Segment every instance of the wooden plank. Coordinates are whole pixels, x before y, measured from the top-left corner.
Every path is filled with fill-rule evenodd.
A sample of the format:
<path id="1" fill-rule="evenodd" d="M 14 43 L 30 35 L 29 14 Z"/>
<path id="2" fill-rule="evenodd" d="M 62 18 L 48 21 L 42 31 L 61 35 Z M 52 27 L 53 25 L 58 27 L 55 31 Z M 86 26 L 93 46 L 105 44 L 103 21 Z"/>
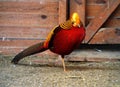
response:
<path id="1" fill-rule="evenodd" d="M 8 55 L 13 54 L 15 53 L 15 54 L 30 46 L 40 42 L 42 40 L 0 40 L 0 53 L 3 54 L 10 54 Z"/>
<path id="2" fill-rule="evenodd" d="M 43 0 L 39 0 L 42 1 L 45 3 L 32 2 L 29 1 L 25 2 L 21 2 L 15 1 L 17 2 L 13 1 L 15 2 L 11 1 L 4 1 L 6 2 L 2 1 L 4 2 L 0 1 L 0 12 L 10 12 L 25 13 L 33 13 L 31 14 L 35 13 L 34 14 L 38 13 L 36 14 L 41 13 L 50 13 L 48 14 L 58 13 L 58 1 L 54 2 L 50 1 L 47 1 L 45 2 Z"/>
<path id="3" fill-rule="evenodd" d="M 77 12 L 80 16 L 81 20 L 83 24 L 84 25 L 85 25 L 86 15 L 85 17 L 86 13 L 85 11 L 86 7 L 86 0 L 70 0 L 70 14 L 71 16 L 73 12 Z"/>
<path id="4" fill-rule="evenodd" d="M 57 14 L 53 14 L 53 15 L 46 13 L 48 14 L 42 13 L 44 14 L 24 14 L 20 13 L 22 14 L 9 13 L 5 14 L 7 13 L 0 13 L 0 25 L 5 26 L 31 26 L 46 27 L 53 27 L 58 24 L 58 15 Z"/>
<path id="5" fill-rule="evenodd" d="M 118 27 L 119 29 L 120 25 L 120 18 L 118 17 L 119 18 L 116 17 L 114 18 L 110 18 L 101 26 L 104 28 L 108 28 L 106 27 L 111 28 L 117 28 Z M 91 21 L 95 18 L 87 18 L 86 24 L 87 22 L 89 25 L 90 21 Z"/>
<path id="6" fill-rule="evenodd" d="M 119 29 L 120 25 L 120 18 L 116 18 L 118 17 L 114 18 L 109 18 L 103 26 L 104 27 L 114 27 L 112 28 L 118 27 Z"/>
<path id="7" fill-rule="evenodd" d="M 103 11 L 106 6 L 106 4 L 101 5 L 97 4 L 93 4 L 91 5 L 86 5 L 86 16 L 88 17 L 92 17 L 92 18 L 96 16 L 98 13 L 99 15 L 99 13 L 102 9 Z"/>
<path id="8" fill-rule="evenodd" d="M 66 21 L 67 15 L 67 0 L 59 0 L 59 24 Z"/>
<path id="9" fill-rule="evenodd" d="M 107 3 L 108 0 L 86 0 L 87 4 L 103 4 Z"/>
<path id="10" fill-rule="evenodd" d="M 109 18 L 104 24 L 103 27 L 118 27 L 119 29 L 120 25 L 120 4 L 118 7 Z"/>
<path id="11" fill-rule="evenodd" d="M 52 2 L 57 2 L 59 0 L 29 0 L 29 2 L 35 2 L 40 3 L 44 3 L 49 2 L 47 3 Z M 17 2 L 15 1 L 20 2 L 28 2 L 28 0 L 0 0 L 1 1 L 8 1 Z"/>
<path id="12" fill-rule="evenodd" d="M 105 8 L 105 10 L 101 11 L 102 12 L 98 14 L 100 15 L 98 15 L 94 18 L 95 19 L 90 22 L 92 23 L 89 23 L 89 24 L 86 29 L 87 29 L 86 34 L 85 42 L 88 43 L 89 43 L 99 29 L 103 24 L 104 22 L 105 24 L 105 22 L 115 9 L 119 6 L 120 2 L 120 0 L 116 0 L 115 2 L 114 0 L 110 6 L 110 8 Z"/>
<path id="13" fill-rule="evenodd" d="M 120 25 L 120 4 L 117 8 L 112 14 L 109 18 L 104 24 L 103 27 L 119 27 Z M 89 5 L 88 4 L 89 10 L 87 10 L 87 24 L 91 22 L 90 21 L 94 19 L 96 14 L 98 14 L 100 10 L 102 10 L 103 7 L 103 10 L 104 10 L 104 6 L 102 5 L 103 6 L 102 9 L 100 6 L 100 9 L 98 4 L 98 7 L 94 7 L 94 5 Z M 96 4 L 95 6 L 97 6 Z M 90 7 L 89 8 L 89 6 L 90 6 Z M 87 7 L 86 6 L 86 8 L 87 8 Z M 95 9 L 94 10 L 94 8 L 95 8 Z"/>
<path id="14" fill-rule="evenodd" d="M 94 37 L 91 41 L 90 44 L 120 44 L 120 29 L 116 28 L 104 28 L 100 29 L 100 30 Z"/>
<path id="15" fill-rule="evenodd" d="M 82 8 L 81 6 L 82 10 L 81 8 L 82 11 L 81 16 L 82 16 L 82 20 L 84 27 L 86 24 L 86 0 L 82 0 Z"/>
<path id="16" fill-rule="evenodd" d="M 20 48 L 22 47 L 11 48 L 13 47 L 9 48 L 11 47 L 7 48 L 9 47 L 0 47 L 0 54 L 9 55 L 15 55 L 20 52 L 24 49 L 26 49 L 24 47 Z"/>
<path id="17" fill-rule="evenodd" d="M 0 26 L 0 38 L 25 38 L 28 39 L 26 38 L 31 39 L 33 38 L 34 39 L 46 39 L 46 38 L 48 34 L 52 28 L 48 28 L 36 27 L 24 27 L 10 26 Z"/>
<path id="18" fill-rule="evenodd" d="M 12 48 L 15 47 L 13 48 L 18 47 L 22 47 L 20 48 L 25 47 L 27 47 L 33 45 L 42 41 L 44 40 L 11 40 L 7 39 L 9 40 L 0 40 L 0 47 L 3 48 L 1 47 L 6 48 L 4 47 L 8 48 Z"/>
<path id="19" fill-rule="evenodd" d="M 94 5 L 95 4 L 91 5 L 87 5 L 86 8 L 86 15 L 88 19 L 91 19 L 95 18 L 96 15 L 100 13 L 98 12 L 105 9 L 104 8 L 107 6 L 106 4 L 102 5 L 96 5 L 98 4 Z M 110 17 L 111 18 L 116 18 L 120 17 L 120 4 L 112 14 Z"/>
<path id="20" fill-rule="evenodd" d="M 113 16 L 118 17 L 119 16 L 120 18 L 120 4 L 113 14 Z"/>

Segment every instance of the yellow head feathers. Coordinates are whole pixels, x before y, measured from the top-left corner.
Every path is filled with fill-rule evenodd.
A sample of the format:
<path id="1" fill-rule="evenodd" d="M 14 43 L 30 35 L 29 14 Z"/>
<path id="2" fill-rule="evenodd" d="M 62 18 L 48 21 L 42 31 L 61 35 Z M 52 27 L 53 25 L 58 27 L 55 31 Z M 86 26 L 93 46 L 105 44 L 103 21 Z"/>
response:
<path id="1" fill-rule="evenodd" d="M 76 26 L 80 26 L 81 20 L 80 22 L 80 18 L 78 14 L 79 13 L 73 13 L 70 20 L 72 21 L 73 25 L 73 26 L 78 27 Z"/>

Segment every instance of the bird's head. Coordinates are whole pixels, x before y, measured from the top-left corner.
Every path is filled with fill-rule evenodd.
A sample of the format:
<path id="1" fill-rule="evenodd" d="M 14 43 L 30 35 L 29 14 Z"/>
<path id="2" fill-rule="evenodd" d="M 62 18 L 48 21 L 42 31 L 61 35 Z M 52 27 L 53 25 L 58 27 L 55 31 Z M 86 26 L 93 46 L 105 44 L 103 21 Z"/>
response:
<path id="1" fill-rule="evenodd" d="M 78 13 L 73 13 L 70 20 L 72 21 L 74 27 L 80 27 L 81 23 L 80 17 L 79 17 Z"/>

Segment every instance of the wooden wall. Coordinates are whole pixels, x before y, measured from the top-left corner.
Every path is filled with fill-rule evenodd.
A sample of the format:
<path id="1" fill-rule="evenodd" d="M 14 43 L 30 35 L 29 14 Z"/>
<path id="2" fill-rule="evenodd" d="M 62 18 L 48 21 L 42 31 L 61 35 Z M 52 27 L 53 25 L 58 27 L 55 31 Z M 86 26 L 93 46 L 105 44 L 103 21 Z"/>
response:
<path id="1" fill-rule="evenodd" d="M 86 33 L 87 33 L 85 41 L 90 43 L 91 44 L 120 44 L 120 1 L 118 0 L 0 0 L 0 53 L 11 54 L 17 53 L 18 52 L 31 45 L 46 39 L 46 37 L 50 30 L 55 26 L 64 21 L 74 12 L 78 12 L 84 25 L 86 28 Z"/>
<path id="2" fill-rule="evenodd" d="M 66 3 L 66 0 L 29 0 L 0 0 L 0 53 L 16 53 L 20 51 L 29 46 L 46 39 L 47 34 L 48 34 L 53 27 L 59 24 L 59 22 L 61 22 L 65 21 L 65 19 L 66 15 L 65 16 L 58 13 L 62 13 L 66 14 L 66 5 L 64 6 L 61 5 L 67 4 Z M 64 20 L 61 20 L 62 17 Z M 64 7 L 62 8 L 60 6 Z M 60 8 L 59 10 L 59 6 Z"/>
<path id="3" fill-rule="evenodd" d="M 85 19 L 87 19 L 86 24 L 88 24 L 87 26 L 88 32 L 87 30 L 87 35 L 86 40 L 89 36 L 90 37 L 90 31 L 94 32 L 94 36 L 92 33 L 91 35 L 93 35 L 93 37 L 91 37 L 91 39 L 89 43 L 92 44 L 120 44 L 120 0 L 87 0 L 87 4 L 88 4 L 86 8 L 86 14 L 87 18 Z M 93 27 L 92 27 L 92 23 L 93 23 Z M 93 28 L 94 29 L 89 29 L 91 28 Z"/>

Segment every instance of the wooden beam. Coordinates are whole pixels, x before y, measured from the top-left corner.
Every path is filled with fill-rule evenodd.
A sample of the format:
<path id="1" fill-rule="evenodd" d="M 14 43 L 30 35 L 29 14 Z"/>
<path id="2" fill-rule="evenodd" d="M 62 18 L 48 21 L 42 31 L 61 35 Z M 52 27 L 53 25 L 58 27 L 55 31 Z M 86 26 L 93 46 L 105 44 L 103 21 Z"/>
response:
<path id="1" fill-rule="evenodd" d="M 82 1 L 79 11 L 80 17 L 81 15 L 81 20 L 83 24 L 83 26 L 86 26 L 86 0 L 80 0 Z M 85 43 L 85 40 L 82 42 Z"/>
<path id="2" fill-rule="evenodd" d="M 81 13 L 83 25 L 85 26 L 86 22 L 86 0 L 82 0 L 82 9 L 79 10 L 82 10 L 82 13 Z"/>
<path id="3" fill-rule="evenodd" d="M 66 21 L 67 15 L 67 0 L 59 0 L 59 24 L 65 21 Z"/>
<path id="4" fill-rule="evenodd" d="M 97 32 L 100 28 L 105 22 L 115 9 L 119 6 L 120 2 L 120 0 L 112 0 L 112 1 L 109 8 L 106 7 L 105 10 L 101 11 L 89 24 L 86 28 L 86 35 L 85 42 L 88 43 L 89 43 Z"/>
<path id="5" fill-rule="evenodd" d="M 86 0 L 70 0 L 70 14 L 74 13 L 72 12 L 77 12 L 80 16 L 81 20 L 84 26 L 85 24 L 85 14 L 86 4 Z"/>

